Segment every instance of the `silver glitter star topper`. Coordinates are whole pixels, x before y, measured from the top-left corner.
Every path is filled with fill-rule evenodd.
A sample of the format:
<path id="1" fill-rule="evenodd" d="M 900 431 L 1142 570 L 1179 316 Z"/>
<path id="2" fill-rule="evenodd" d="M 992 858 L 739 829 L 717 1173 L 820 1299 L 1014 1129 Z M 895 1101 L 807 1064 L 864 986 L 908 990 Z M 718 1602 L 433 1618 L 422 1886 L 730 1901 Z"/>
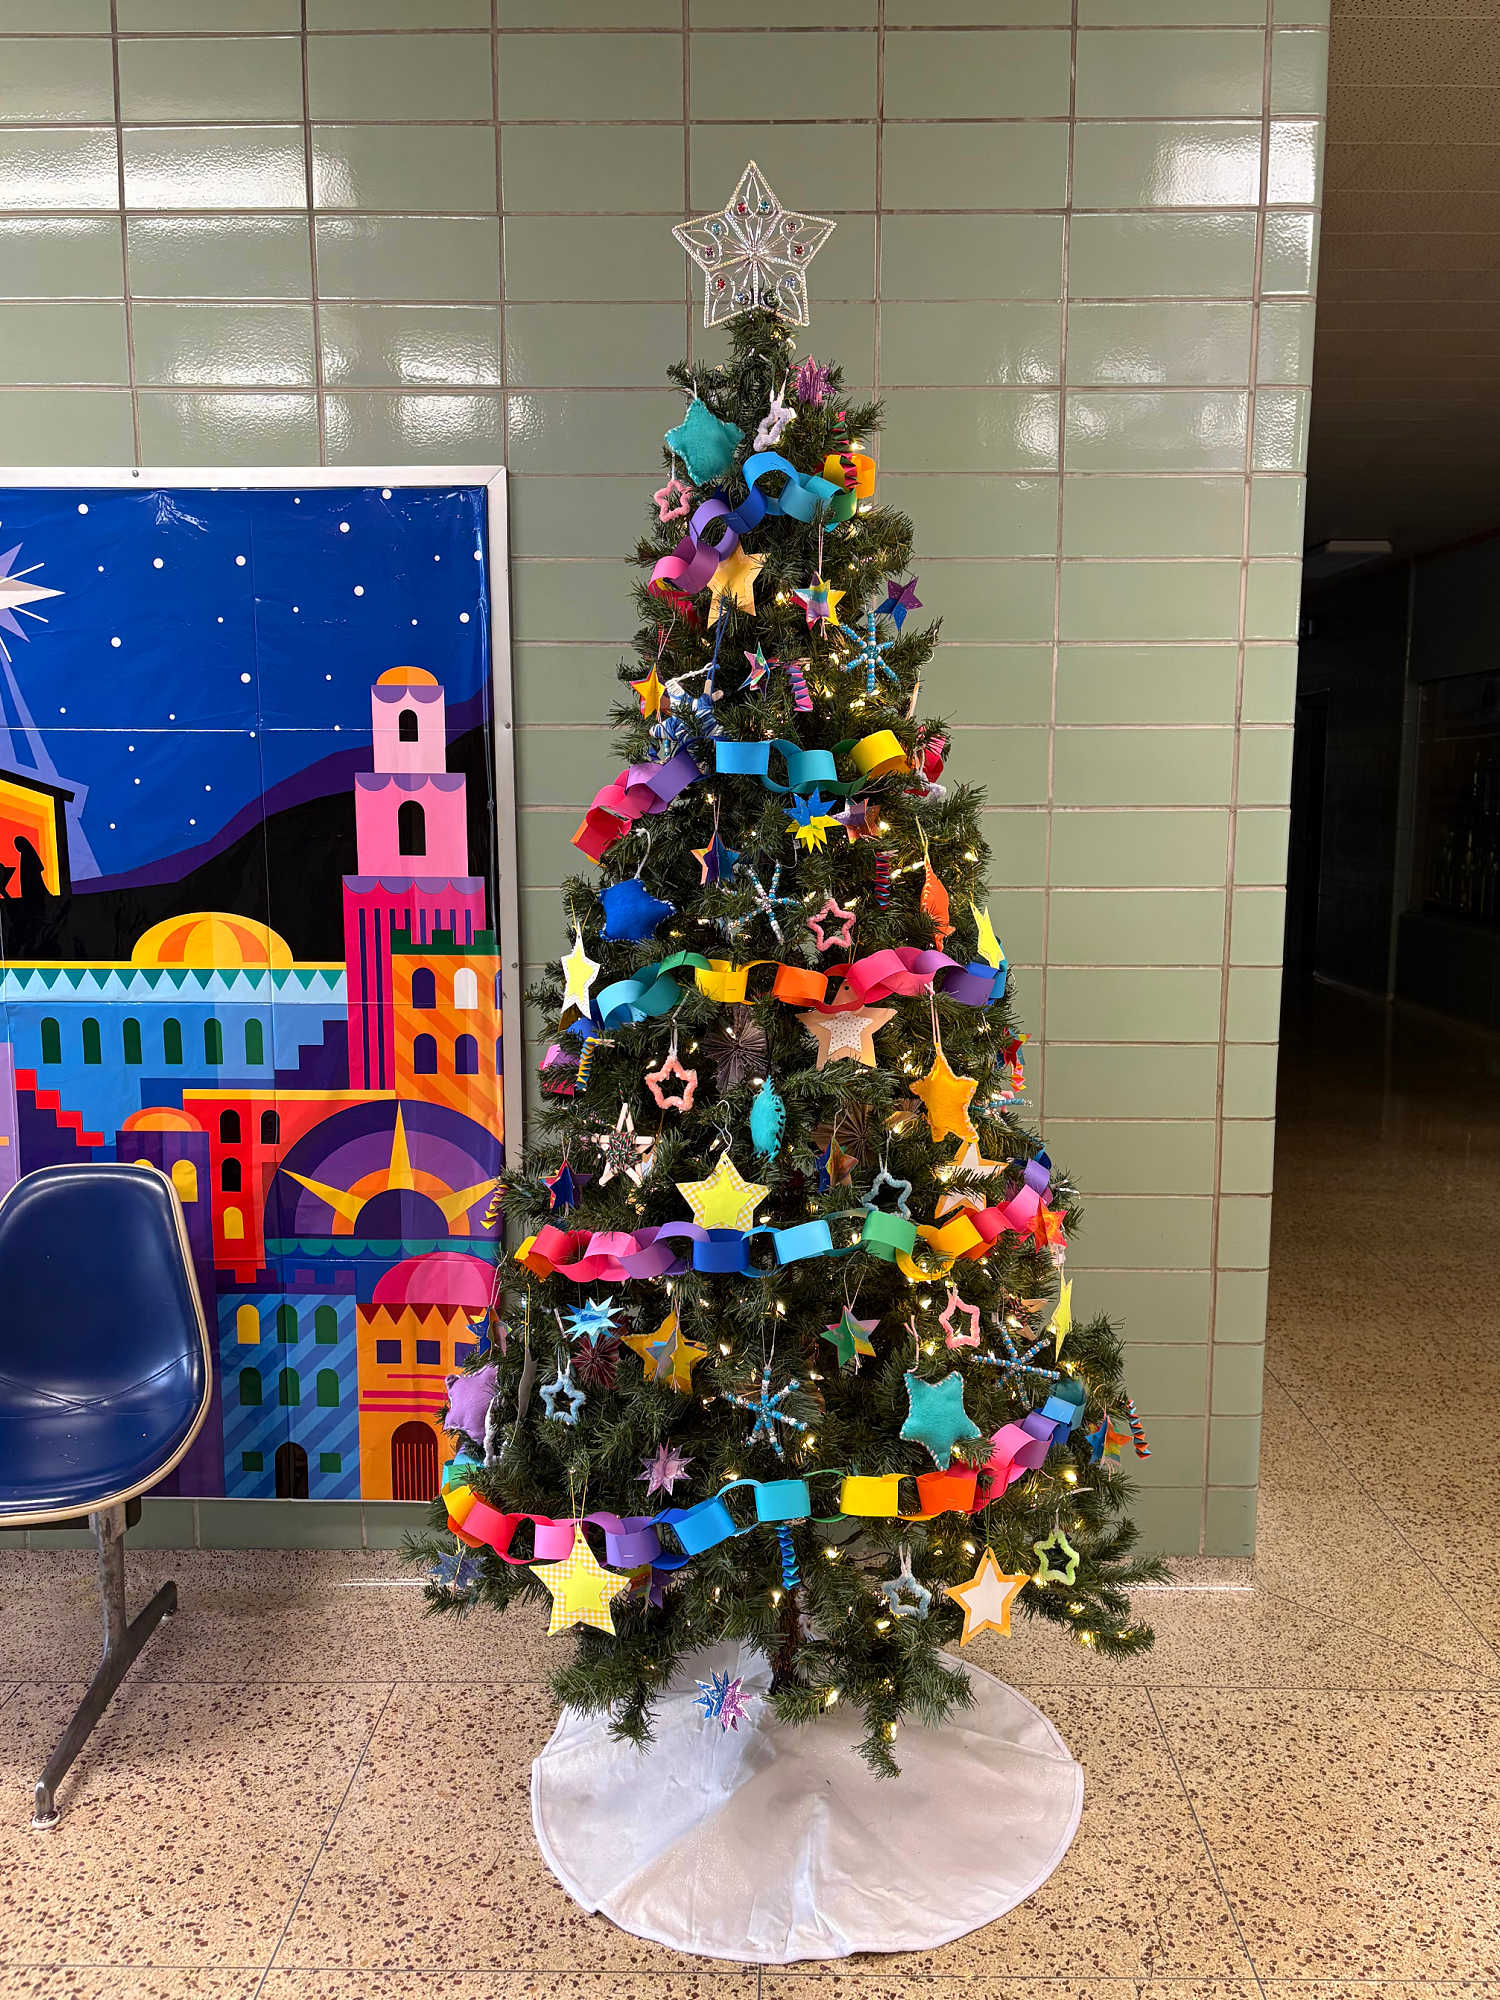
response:
<path id="1" fill-rule="evenodd" d="M 806 268 L 837 226 L 829 219 L 784 209 L 754 161 L 749 162 L 724 209 L 673 228 L 673 234 L 705 276 L 704 326 L 709 328 L 754 308 L 767 309 L 789 324 L 804 326 L 809 321 Z"/>

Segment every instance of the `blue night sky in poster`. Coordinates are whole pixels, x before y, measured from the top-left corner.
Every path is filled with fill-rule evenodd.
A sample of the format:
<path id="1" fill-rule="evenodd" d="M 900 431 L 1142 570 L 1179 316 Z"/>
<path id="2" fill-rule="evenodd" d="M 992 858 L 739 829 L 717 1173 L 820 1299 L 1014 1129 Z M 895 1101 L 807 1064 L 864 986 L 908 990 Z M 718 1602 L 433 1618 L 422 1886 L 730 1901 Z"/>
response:
<path id="1" fill-rule="evenodd" d="M 369 741 L 371 683 L 395 664 L 424 666 L 444 684 L 450 728 L 480 719 L 475 699 L 489 680 L 485 494 L 482 488 L 93 489 L 80 486 L 39 491 L 0 488 L 0 559 L 20 544 L 6 574 L 62 594 L 29 603 L 12 615 L 26 636 L 0 629 L 0 768 L 47 773 L 87 794 L 73 860 L 78 887 L 178 855 L 209 851 L 258 796 L 337 749 Z M 191 787 L 142 784 L 132 744 L 157 732 L 194 732 Z"/>

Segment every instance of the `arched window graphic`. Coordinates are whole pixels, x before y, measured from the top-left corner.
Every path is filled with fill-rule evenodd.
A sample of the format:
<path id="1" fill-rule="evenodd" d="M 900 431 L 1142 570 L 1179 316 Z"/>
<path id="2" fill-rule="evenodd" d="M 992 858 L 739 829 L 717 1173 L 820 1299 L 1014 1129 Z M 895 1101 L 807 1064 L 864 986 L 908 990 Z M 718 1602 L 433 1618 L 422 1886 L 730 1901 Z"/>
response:
<path id="1" fill-rule="evenodd" d="M 338 1315 L 336 1309 L 328 1305 L 322 1305 L 315 1309 L 314 1320 L 315 1339 L 318 1344 L 336 1344 L 339 1337 Z"/>
<path id="2" fill-rule="evenodd" d="M 81 1042 L 83 1062 L 88 1065 L 98 1065 L 102 1063 L 102 1050 L 100 1024 L 96 1018 L 88 1017 L 81 1024 Z"/>
<path id="3" fill-rule="evenodd" d="M 262 1024 L 258 1019 L 251 1018 L 246 1021 L 244 1027 L 244 1048 L 245 1062 L 247 1066 L 264 1066 L 264 1038 Z"/>
<path id="4" fill-rule="evenodd" d="M 472 1011 L 478 1007 L 478 990 L 476 973 L 470 968 L 461 968 L 455 972 L 453 980 L 453 1006 L 462 1011 Z"/>
<path id="5" fill-rule="evenodd" d="M 242 1213 L 238 1207 L 231 1206 L 224 1210 L 222 1218 L 222 1233 L 225 1241 L 242 1241 L 244 1237 L 244 1221 Z"/>
<path id="6" fill-rule="evenodd" d="M 398 853 L 402 856 L 418 857 L 425 856 L 427 849 L 424 807 L 416 800 L 406 800 L 399 806 L 397 815 Z"/>
<path id="7" fill-rule="evenodd" d="M 227 1157 L 220 1164 L 220 1191 L 228 1193 L 237 1193 L 242 1191 L 242 1178 L 240 1161 L 232 1157 Z"/>
<path id="8" fill-rule="evenodd" d="M 241 1143 L 242 1135 L 241 1121 L 238 1112 L 232 1109 L 227 1109 L 220 1113 L 218 1133 L 221 1143 L 230 1144 Z"/>
<path id="9" fill-rule="evenodd" d="M 429 1426 L 417 1420 L 409 1420 L 396 1428 L 391 1440 L 392 1497 L 399 1500 L 431 1500 L 438 1487 L 438 1448 L 436 1436 Z"/>
<path id="10" fill-rule="evenodd" d="M 288 1303 L 282 1303 L 277 1309 L 276 1320 L 278 1342 L 285 1344 L 295 1344 L 299 1338 L 299 1321 L 296 1309 Z"/>
<path id="11" fill-rule="evenodd" d="M 259 1407 L 262 1403 L 262 1382 L 259 1370 L 251 1366 L 241 1369 L 239 1376 L 239 1402 L 242 1407 Z"/>
<path id="12" fill-rule="evenodd" d="M 331 1369 L 318 1370 L 316 1381 L 316 1399 L 318 1407 L 329 1408 L 338 1408 L 340 1401 L 340 1388 L 337 1373 Z"/>
<path id="13" fill-rule="evenodd" d="M 205 1064 L 216 1066 L 222 1065 L 224 1060 L 224 1043 L 222 1026 L 216 1018 L 211 1017 L 204 1022 L 203 1035 Z"/>
<path id="14" fill-rule="evenodd" d="M 410 987 L 412 1008 L 429 1009 L 436 1005 L 436 990 L 435 977 L 431 969 L 419 966 L 412 972 Z"/>
<path id="15" fill-rule="evenodd" d="M 409 708 L 401 710 L 398 719 L 398 741 L 405 743 L 416 743 L 419 739 L 419 722 L 416 710 Z"/>
<path id="16" fill-rule="evenodd" d="M 60 1026 L 55 1018 L 48 1017 L 43 1019 L 40 1025 L 41 1057 L 43 1064 L 60 1064 L 62 1059 Z"/>
<path id="17" fill-rule="evenodd" d="M 123 1061 L 128 1065 L 140 1065 L 143 1060 L 141 1028 L 139 1020 L 133 1017 L 126 1017 L 121 1024 L 122 1046 Z"/>
<path id="18" fill-rule="evenodd" d="M 493 984 L 493 1004 L 498 1010 L 503 1004 L 503 972 L 497 969 L 494 975 Z"/>
<path id="19" fill-rule="evenodd" d="M 196 1203 L 199 1198 L 199 1186 L 196 1166 L 191 1160 L 179 1159 L 171 1166 L 171 1180 L 181 1202 L 185 1205 Z"/>
<path id="20" fill-rule="evenodd" d="M 494 1063 L 496 1076 L 502 1076 L 504 1067 L 503 1060 L 503 1035 L 497 1034 L 494 1044 Z"/>
<path id="21" fill-rule="evenodd" d="M 280 1127 L 279 1114 L 274 1110 L 266 1110 L 261 1114 L 259 1130 L 261 1144 L 277 1144 L 280 1139 Z"/>
<path id="22" fill-rule="evenodd" d="M 414 1039 L 412 1053 L 412 1063 L 413 1073 L 417 1075 L 434 1075 L 437 1071 L 437 1046 L 434 1036 L 423 1034 Z"/>
<path id="23" fill-rule="evenodd" d="M 299 1407 L 301 1399 L 301 1388 L 299 1375 L 295 1369 L 284 1368 L 279 1371 L 278 1380 L 278 1402 L 281 1407 Z"/>
<path id="24" fill-rule="evenodd" d="M 259 1345 L 261 1336 L 260 1319 L 258 1311 L 252 1304 L 241 1304 L 236 1313 L 236 1335 L 238 1344 Z"/>
<path id="25" fill-rule="evenodd" d="M 478 1046 L 475 1037 L 465 1034 L 456 1039 L 454 1047 L 454 1074 L 459 1075 L 476 1075 L 478 1071 Z"/>
<path id="26" fill-rule="evenodd" d="M 278 1447 L 274 1460 L 275 1497 L 289 1499 L 307 1499 L 309 1495 L 307 1453 L 300 1444 L 289 1441 Z"/>
<path id="27" fill-rule="evenodd" d="M 175 1018 L 169 1017 L 163 1021 L 162 1032 L 163 1060 L 168 1065 L 181 1065 L 183 1058 L 183 1049 L 181 1025 Z"/>

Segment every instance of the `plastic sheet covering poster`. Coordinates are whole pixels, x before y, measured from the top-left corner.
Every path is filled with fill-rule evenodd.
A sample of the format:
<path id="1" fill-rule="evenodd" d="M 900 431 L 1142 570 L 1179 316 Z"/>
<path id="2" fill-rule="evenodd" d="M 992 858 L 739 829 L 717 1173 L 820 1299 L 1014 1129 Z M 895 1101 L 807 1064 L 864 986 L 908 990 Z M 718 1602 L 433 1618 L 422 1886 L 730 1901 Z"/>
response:
<path id="1" fill-rule="evenodd" d="M 60 1161 L 148 1160 L 168 1171 L 183 1203 L 205 1306 L 218 1331 L 215 1409 L 165 1491 L 238 1497 L 426 1499 L 452 1446 L 440 1429 L 445 1377 L 474 1345 L 491 1292 L 496 1232 L 491 1216 L 505 1139 L 486 487 L 21 488 L 0 483 L 0 1194 L 21 1174 Z"/>

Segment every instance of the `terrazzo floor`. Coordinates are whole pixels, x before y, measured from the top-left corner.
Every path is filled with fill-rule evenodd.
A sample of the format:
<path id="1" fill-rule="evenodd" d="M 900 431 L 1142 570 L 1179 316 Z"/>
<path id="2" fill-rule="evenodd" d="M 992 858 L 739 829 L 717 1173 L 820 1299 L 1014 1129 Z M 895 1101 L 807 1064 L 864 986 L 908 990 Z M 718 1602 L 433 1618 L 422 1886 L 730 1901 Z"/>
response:
<path id="1" fill-rule="evenodd" d="M 634 2000 L 808 2000 L 837 1982 L 856 2000 L 1375 2000 L 1447 2000 L 1500 1993 L 1500 1373 L 1492 1302 L 1500 1237 L 1500 1046 L 1322 993 L 1295 1023 L 1283 1067 L 1260 1543 L 1251 1589 L 1240 1565 L 1185 1565 L 1188 1589 L 1150 1597 L 1155 1653 L 1118 1668 L 1031 1633 L 975 1654 L 1045 1707 L 1087 1770 L 1083 1826 L 1064 1864 L 1039 1893 L 1003 1921 L 930 1954 L 761 1973 L 688 1961 L 581 1914 L 552 1882 L 530 1839 L 527 1765 L 551 1727 L 534 1630 L 515 1621 L 426 1622 L 393 1556 L 138 1553 L 129 1560 L 133 1602 L 175 1573 L 183 1612 L 155 1638 L 67 1786 L 56 1832 L 27 1831 L 28 1788 L 74 1701 L 97 1640 L 90 1562 L 71 1552 L 0 1553 L 0 2000 L 515 2000 L 537 1994 Z"/>

